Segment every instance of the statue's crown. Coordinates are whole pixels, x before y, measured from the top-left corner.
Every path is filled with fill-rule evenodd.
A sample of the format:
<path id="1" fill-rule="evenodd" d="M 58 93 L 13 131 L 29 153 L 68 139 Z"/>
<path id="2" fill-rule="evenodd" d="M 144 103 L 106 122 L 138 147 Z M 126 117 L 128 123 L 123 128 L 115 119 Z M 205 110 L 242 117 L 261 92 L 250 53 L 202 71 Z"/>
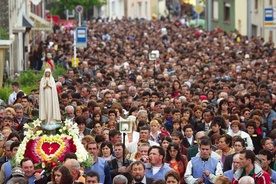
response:
<path id="1" fill-rule="evenodd" d="M 45 69 L 50 68 L 51 70 L 51 67 L 49 63 L 47 62 L 45 65 Z"/>

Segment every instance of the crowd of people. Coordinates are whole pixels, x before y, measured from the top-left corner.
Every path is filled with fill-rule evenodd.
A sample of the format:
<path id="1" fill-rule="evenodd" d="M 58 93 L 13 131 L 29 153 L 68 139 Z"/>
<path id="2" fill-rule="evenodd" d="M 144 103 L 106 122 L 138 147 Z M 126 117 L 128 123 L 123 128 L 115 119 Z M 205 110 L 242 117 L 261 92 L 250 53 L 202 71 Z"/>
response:
<path id="1" fill-rule="evenodd" d="M 256 183 L 263 184 L 276 182 L 275 148 L 276 144 L 276 50 L 272 41 L 265 42 L 261 37 L 249 38 L 241 35 L 235 30 L 227 33 L 219 27 L 208 33 L 200 27 L 188 26 L 184 19 L 165 19 L 148 21 L 137 19 L 125 19 L 108 21 L 101 19 L 87 23 L 88 42 L 86 48 L 78 48 L 77 53 L 80 63 L 72 63 L 73 53 L 73 29 L 67 29 L 63 26 L 55 25 L 53 33 L 48 36 L 46 42 L 33 47 L 30 59 L 30 67 L 36 70 L 42 70 L 44 63 L 49 63 L 53 73 L 56 64 L 66 68 L 67 74 L 58 76 L 56 83 L 59 101 L 55 104 L 60 107 L 61 117 L 73 120 L 79 126 L 79 137 L 87 151 L 94 157 L 94 164 L 89 168 L 81 168 L 74 153 L 69 153 L 65 158 L 63 165 L 56 167 L 52 172 L 50 179 L 35 171 L 33 161 L 28 158 L 22 160 L 19 168 L 11 168 L 11 161 L 24 137 L 23 126 L 39 115 L 39 89 L 33 89 L 30 95 L 20 90 L 20 84 L 16 82 L 12 83 L 13 92 L 6 104 L 1 100 L 0 115 L 1 128 L 0 141 L 0 167 L 0 183 L 9 183 L 27 178 L 30 183 L 45 183 L 50 182 L 54 184 L 84 183 L 127 184 L 178 183 L 182 184 L 207 183 L 225 184 L 230 183 Z M 120 122 L 131 122 L 132 132 L 125 135 L 120 132 Z M 125 146 L 121 141 L 125 138 Z"/>

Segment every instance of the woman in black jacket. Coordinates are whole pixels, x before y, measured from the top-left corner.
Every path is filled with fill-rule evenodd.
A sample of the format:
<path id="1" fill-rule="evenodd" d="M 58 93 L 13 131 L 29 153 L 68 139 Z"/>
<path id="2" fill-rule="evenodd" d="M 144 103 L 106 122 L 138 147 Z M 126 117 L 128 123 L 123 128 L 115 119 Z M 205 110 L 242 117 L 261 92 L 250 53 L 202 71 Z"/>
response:
<path id="1" fill-rule="evenodd" d="M 261 140 L 264 137 L 256 132 L 256 128 L 257 128 L 255 120 L 251 119 L 249 121 L 248 119 L 246 126 L 247 132 L 250 136 L 252 140 L 254 148 L 254 153 L 257 154 L 258 154 L 261 149 L 262 149 Z"/>

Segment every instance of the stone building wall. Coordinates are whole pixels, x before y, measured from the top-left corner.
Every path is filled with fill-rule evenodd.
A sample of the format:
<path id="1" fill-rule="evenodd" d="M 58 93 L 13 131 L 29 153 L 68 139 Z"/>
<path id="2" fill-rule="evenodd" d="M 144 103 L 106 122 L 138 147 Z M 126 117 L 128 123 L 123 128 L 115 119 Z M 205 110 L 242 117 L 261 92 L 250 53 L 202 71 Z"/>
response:
<path id="1" fill-rule="evenodd" d="M 8 1 L 10 0 L 1 0 L 0 3 L 0 27 L 8 31 L 9 27 L 9 11 L 8 13 L 9 8 L 9 4 Z"/>

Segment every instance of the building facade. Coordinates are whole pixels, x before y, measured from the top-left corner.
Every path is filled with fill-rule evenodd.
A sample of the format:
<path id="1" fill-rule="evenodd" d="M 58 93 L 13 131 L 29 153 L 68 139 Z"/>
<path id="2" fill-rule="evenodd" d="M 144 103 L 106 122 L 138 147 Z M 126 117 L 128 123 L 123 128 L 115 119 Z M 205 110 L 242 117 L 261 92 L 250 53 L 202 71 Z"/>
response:
<path id="1" fill-rule="evenodd" d="M 143 18 L 148 20 L 151 19 L 151 1 L 149 0 L 128 0 L 126 6 L 127 12 L 126 16 L 132 18 Z"/>
<path id="2" fill-rule="evenodd" d="M 109 0 L 108 3 L 108 13 L 109 11 L 108 16 L 112 19 L 117 19 L 115 18 L 122 19 L 125 15 L 125 0 Z"/>
<path id="3" fill-rule="evenodd" d="M 212 9 L 211 15 L 212 23 L 212 29 L 217 28 L 215 27 L 219 26 L 224 30 L 228 32 L 236 30 L 235 29 L 235 1 L 229 0 L 212 0 L 212 5 L 211 3 Z"/>
<path id="4" fill-rule="evenodd" d="M 267 8 L 274 8 L 274 21 L 276 25 L 276 15 L 275 10 L 276 12 L 276 1 L 274 0 L 265 0 L 261 1 L 253 0 L 251 4 L 251 17 L 252 31 L 252 35 L 255 36 L 259 36 L 263 37 L 267 42 L 270 38 L 271 39 L 276 43 L 276 26 L 275 27 L 274 29 L 269 28 L 265 26 L 264 15 L 264 9 Z"/>
<path id="5" fill-rule="evenodd" d="M 250 32 L 252 36 L 258 36 L 262 37 L 267 41 L 272 40 L 276 44 L 276 0 L 250 0 L 252 1 L 242 0 L 244 1 L 238 0 L 233 1 L 231 0 L 212 0 L 212 5 L 211 3 L 212 10 L 211 14 L 212 18 L 212 29 L 218 26 L 229 33 L 230 32 L 236 30 L 242 35 L 248 35 Z M 274 28 L 268 27 L 265 25 L 264 10 L 266 8 L 274 8 Z M 248 12 L 250 12 L 250 19 L 248 19 Z"/>
<path id="6" fill-rule="evenodd" d="M 168 14 L 168 12 L 166 6 L 166 0 L 151 0 L 151 9 L 152 15 L 157 16 L 155 17 L 160 18 L 161 16 L 165 16 L 165 18 Z"/>
<path id="7" fill-rule="evenodd" d="M 30 6 L 30 1 L 20 0 L 15 1 L 11 0 L 9 0 L 9 30 L 10 40 L 12 41 L 10 54 L 9 65 L 9 72 L 12 76 L 15 73 L 19 73 L 27 69 L 28 59 L 29 33 L 30 29 L 34 26 L 34 22 L 29 18 L 28 9 L 29 4 Z"/>
<path id="8" fill-rule="evenodd" d="M 247 5 L 247 1 L 240 1 L 236 0 L 234 4 L 235 16 L 235 29 L 242 35 L 247 35 L 247 20 L 248 22 L 247 15 L 247 10 L 248 6 Z"/>

